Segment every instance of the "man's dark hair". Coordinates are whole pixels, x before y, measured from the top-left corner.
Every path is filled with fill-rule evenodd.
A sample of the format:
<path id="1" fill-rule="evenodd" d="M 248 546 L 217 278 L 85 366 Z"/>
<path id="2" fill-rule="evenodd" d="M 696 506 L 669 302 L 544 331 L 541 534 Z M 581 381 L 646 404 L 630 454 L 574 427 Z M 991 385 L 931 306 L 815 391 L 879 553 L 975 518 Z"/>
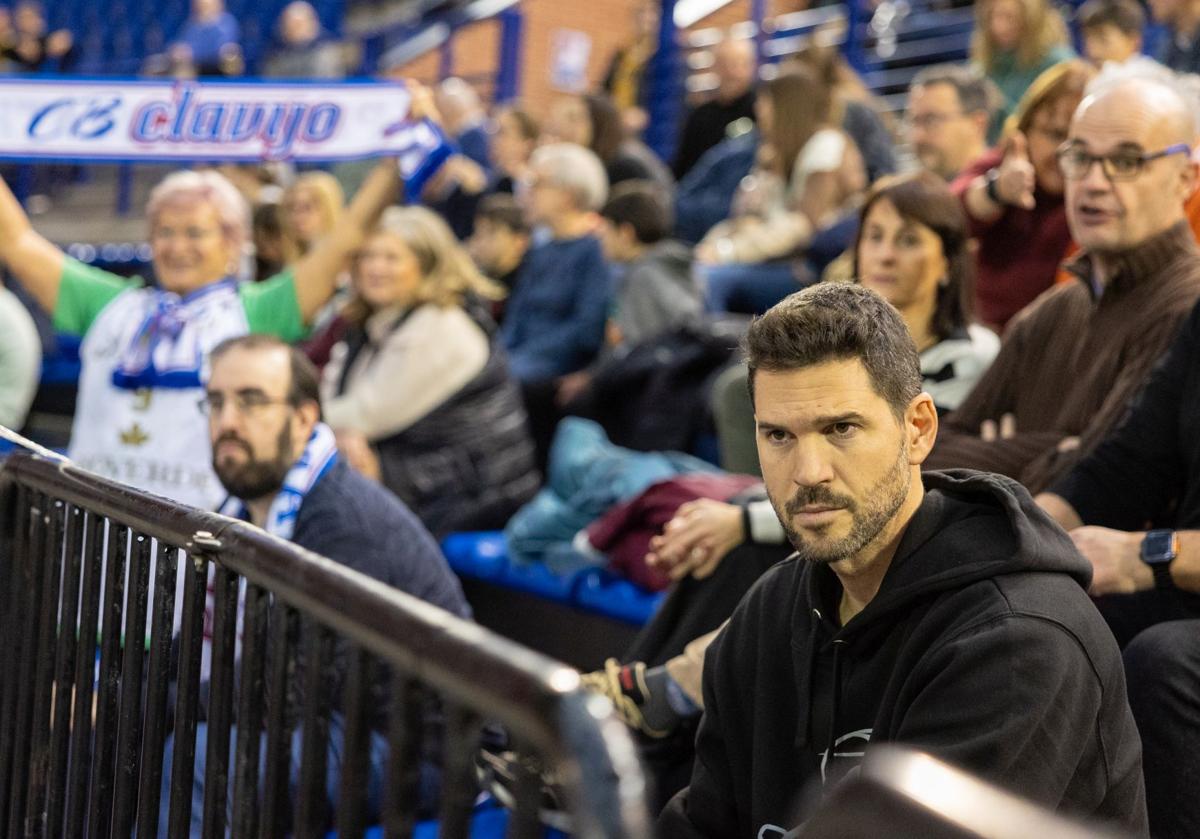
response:
<path id="1" fill-rule="evenodd" d="M 653 244 L 665 238 L 673 227 L 670 208 L 661 194 L 661 188 L 647 180 L 632 180 L 619 183 L 612 188 L 609 199 L 601 211 L 601 215 L 615 226 L 630 224 L 639 242 L 646 245 Z"/>
<path id="2" fill-rule="evenodd" d="M 991 116 L 1001 103 L 1001 96 L 994 83 L 976 68 L 969 65 L 943 64 L 924 68 L 913 77 L 909 88 L 946 84 L 952 86 L 955 90 L 964 114 L 983 112 Z"/>
<path id="3" fill-rule="evenodd" d="M 877 393 L 886 400 L 897 418 L 902 418 L 909 404 L 922 390 L 919 358 L 914 342 L 899 312 L 875 292 L 855 284 L 836 282 L 822 282 L 787 297 L 751 323 L 743 347 L 749 369 L 748 383 L 753 404 L 755 371 L 786 372 L 827 362 L 856 359 L 862 362 Z"/>
<path id="4" fill-rule="evenodd" d="M 478 205 L 475 215 L 476 221 L 485 220 L 495 225 L 504 227 L 515 233 L 523 235 L 529 235 L 531 230 L 523 210 L 512 194 L 502 193 L 494 193 L 483 198 Z"/>
<path id="5" fill-rule="evenodd" d="M 1076 20 L 1081 30 L 1095 29 L 1105 25 L 1112 25 L 1127 36 L 1142 36 L 1146 23 L 1146 15 L 1141 5 L 1135 0 L 1089 0 L 1077 10 Z"/>
<path id="6" fill-rule="evenodd" d="M 295 407 L 308 402 L 313 402 L 320 408 L 319 374 L 311 361 L 297 348 L 272 335 L 262 334 L 248 334 L 223 340 L 210 352 L 210 366 L 231 350 L 240 349 L 251 351 L 270 349 L 282 349 L 289 354 L 291 379 L 286 399 L 289 404 Z"/>

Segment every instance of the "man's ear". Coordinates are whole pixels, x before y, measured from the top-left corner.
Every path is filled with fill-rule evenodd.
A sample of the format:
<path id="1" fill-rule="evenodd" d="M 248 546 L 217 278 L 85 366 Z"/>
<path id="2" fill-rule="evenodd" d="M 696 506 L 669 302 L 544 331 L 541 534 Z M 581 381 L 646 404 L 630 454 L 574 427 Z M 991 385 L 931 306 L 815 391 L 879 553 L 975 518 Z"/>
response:
<path id="1" fill-rule="evenodd" d="M 295 416 L 300 425 L 306 441 L 316 424 L 320 422 L 320 408 L 317 402 L 311 401 L 306 401 L 299 404 L 295 410 Z"/>
<path id="2" fill-rule="evenodd" d="M 938 429 L 938 414 L 932 398 L 928 393 L 922 392 L 910 402 L 905 415 L 905 430 L 909 446 L 909 461 L 911 465 L 921 465 L 929 455 L 935 443 Z"/>

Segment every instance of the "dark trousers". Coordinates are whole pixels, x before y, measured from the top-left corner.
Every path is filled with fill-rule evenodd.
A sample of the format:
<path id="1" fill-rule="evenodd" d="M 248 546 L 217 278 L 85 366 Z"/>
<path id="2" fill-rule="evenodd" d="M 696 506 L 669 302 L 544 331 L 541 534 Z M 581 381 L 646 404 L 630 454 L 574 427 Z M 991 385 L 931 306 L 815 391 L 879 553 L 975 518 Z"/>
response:
<path id="1" fill-rule="evenodd" d="M 1200 737 L 1200 596 L 1191 593 L 1149 591 L 1128 595 L 1099 597 L 1096 603 L 1122 646 L 1130 705 L 1142 739 L 1144 773 L 1151 835 L 1156 839 L 1192 839 L 1200 836 Z"/>

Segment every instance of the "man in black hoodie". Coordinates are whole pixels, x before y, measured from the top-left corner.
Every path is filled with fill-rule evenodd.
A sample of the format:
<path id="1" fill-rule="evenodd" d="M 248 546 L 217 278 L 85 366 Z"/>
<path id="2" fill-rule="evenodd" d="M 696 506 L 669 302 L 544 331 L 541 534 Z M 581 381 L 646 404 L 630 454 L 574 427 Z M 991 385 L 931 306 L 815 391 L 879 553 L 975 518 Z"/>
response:
<path id="1" fill-rule="evenodd" d="M 1147 832 L 1138 735 L 1127 703 L 1121 661 L 1114 639 L 1086 595 L 1090 569 L 1067 539 L 1015 481 L 968 471 L 920 474 L 937 432 L 936 409 L 922 389 L 916 349 L 898 314 L 883 299 L 855 284 L 820 284 L 786 299 L 753 324 L 746 342 L 759 452 L 768 494 L 797 554 L 767 572 L 747 595 L 705 658 L 704 707 L 691 786 L 673 799 L 660 819 L 664 837 L 752 837 L 786 832 L 806 818 L 798 797 L 807 786 L 828 789 L 856 767 L 868 743 L 890 741 L 916 747 L 1069 815 L 1113 822 L 1140 836 Z"/>

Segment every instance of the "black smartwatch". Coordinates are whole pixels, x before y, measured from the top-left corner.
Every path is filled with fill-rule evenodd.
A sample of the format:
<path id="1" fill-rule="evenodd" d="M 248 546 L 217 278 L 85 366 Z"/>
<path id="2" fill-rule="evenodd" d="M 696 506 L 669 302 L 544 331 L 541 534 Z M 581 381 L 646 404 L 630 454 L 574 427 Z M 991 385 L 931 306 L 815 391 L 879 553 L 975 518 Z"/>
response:
<path id="1" fill-rule="evenodd" d="M 1006 202 L 999 196 L 997 185 L 999 177 L 999 172 L 998 168 L 992 168 L 985 173 L 985 195 L 994 203 L 1001 206 L 1005 206 Z"/>
<path id="2" fill-rule="evenodd" d="M 1168 590 L 1176 588 L 1169 569 L 1179 551 L 1179 536 L 1174 530 L 1158 529 L 1146 533 L 1140 546 L 1140 558 L 1152 569 L 1156 589 Z"/>

